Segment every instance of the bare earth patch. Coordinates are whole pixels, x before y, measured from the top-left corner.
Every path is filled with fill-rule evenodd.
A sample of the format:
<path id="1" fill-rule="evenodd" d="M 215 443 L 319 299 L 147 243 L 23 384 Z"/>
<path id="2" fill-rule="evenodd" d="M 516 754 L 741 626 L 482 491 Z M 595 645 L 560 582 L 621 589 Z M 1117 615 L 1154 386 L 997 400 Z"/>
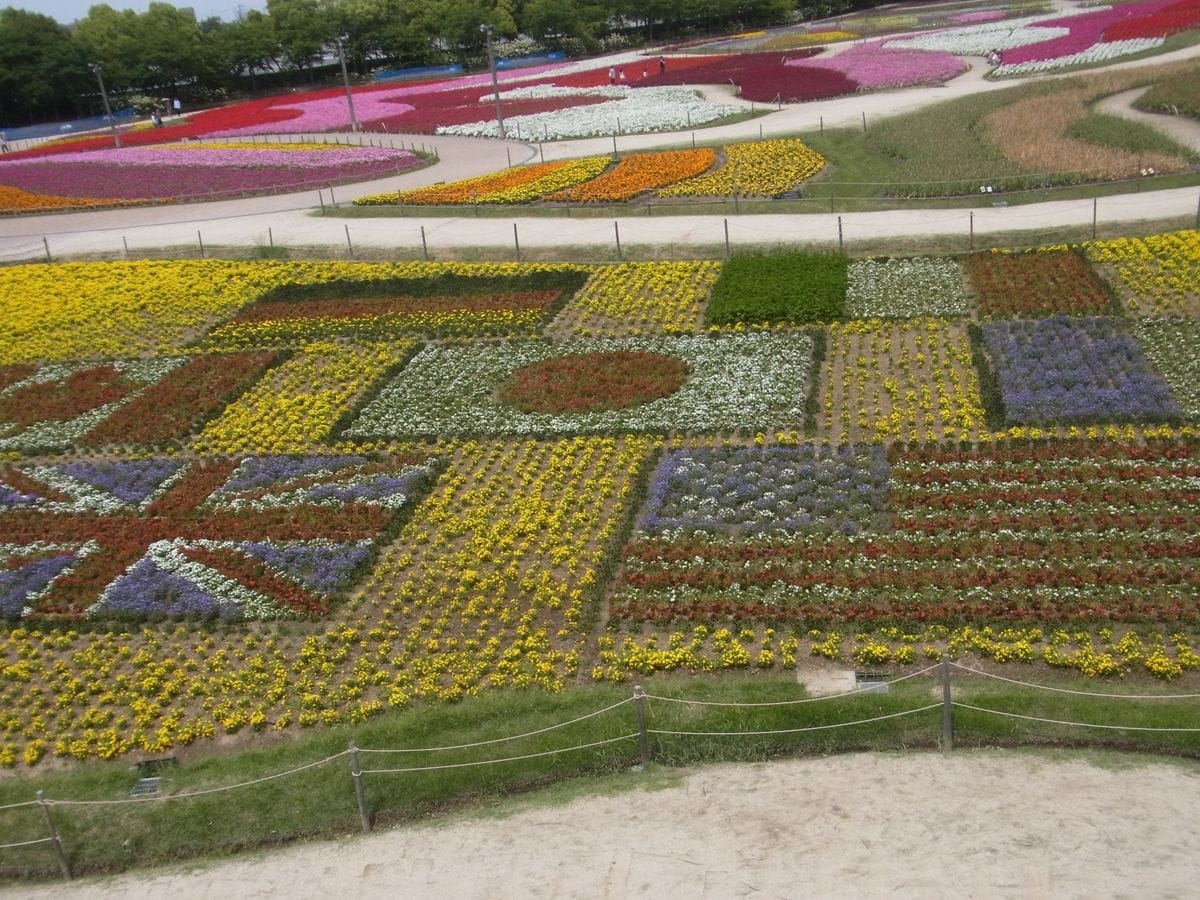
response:
<path id="1" fill-rule="evenodd" d="M 629 785 L 647 778 L 658 788 L 579 798 L 551 807 L 533 797 L 514 801 L 489 818 L 396 829 L 367 836 L 297 846 L 263 856 L 14 891 L 3 895 L 33 898 L 104 897 L 422 897 L 486 898 L 711 897 L 1140 897 L 1193 896 L 1200 868 L 1200 764 L 1114 757 L 1120 768 L 1100 768 L 1078 757 L 968 750 L 951 754 L 866 754 L 754 764 L 727 764 L 690 771 L 675 785 L 661 773 L 628 774 Z"/>

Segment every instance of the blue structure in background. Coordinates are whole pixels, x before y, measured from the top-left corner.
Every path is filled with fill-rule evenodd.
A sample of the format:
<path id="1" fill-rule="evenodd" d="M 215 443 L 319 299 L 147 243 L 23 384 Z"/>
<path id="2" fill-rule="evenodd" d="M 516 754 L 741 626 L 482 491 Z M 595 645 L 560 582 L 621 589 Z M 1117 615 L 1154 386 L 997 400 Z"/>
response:
<path id="1" fill-rule="evenodd" d="M 511 58 L 496 59 L 496 69 L 501 70 L 517 69 L 552 62 L 565 60 L 565 54 L 562 50 L 540 55 Z"/>
<path id="2" fill-rule="evenodd" d="M 60 123 L 53 123 L 8 129 L 0 132 L 0 137 L 7 141 L 15 141 L 48 137 L 92 131 L 107 128 L 110 123 L 106 115 Z M 136 115 L 131 107 L 113 113 L 112 119 L 118 125 L 133 121 Z"/>
<path id="3" fill-rule="evenodd" d="M 421 67 L 377 71 L 374 75 L 376 81 L 407 80 L 448 75 L 457 75 L 463 73 L 463 66 L 457 65 Z"/>

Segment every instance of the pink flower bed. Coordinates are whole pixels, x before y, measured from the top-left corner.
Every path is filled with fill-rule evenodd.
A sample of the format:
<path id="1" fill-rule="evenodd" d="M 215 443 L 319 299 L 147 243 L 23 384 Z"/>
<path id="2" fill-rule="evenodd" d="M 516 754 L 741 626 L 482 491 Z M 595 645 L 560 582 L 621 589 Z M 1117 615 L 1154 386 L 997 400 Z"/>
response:
<path id="1" fill-rule="evenodd" d="M 326 151 L 161 151 L 152 147 L 55 155 L 51 157 L 0 162 L 0 184 L 48 196 L 167 201 L 196 198 L 219 199 L 253 193 L 273 193 L 385 177 L 416 165 L 420 161 L 412 152 L 392 150 L 359 153 L 372 148 L 348 148 Z M 265 162 L 264 157 L 275 158 L 276 162 Z"/>
<path id="2" fill-rule="evenodd" d="M 790 60 L 785 65 L 804 70 L 822 69 L 841 73 L 865 88 L 872 89 L 941 82 L 949 79 L 966 70 L 966 63 L 953 54 L 946 52 L 886 48 L 882 40 L 854 46 L 839 54 L 814 59 Z"/>
<path id="3" fill-rule="evenodd" d="M 1099 43 L 1128 38 L 1123 33 L 1120 38 L 1113 36 L 1123 29 L 1128 30 L 1158 21 L 1155 17 L 1169 9 L 1176 9 L 1183 6 L 1178 0 L 1149 0 L 1149 2 L 1123 4 L 1089 13 L 1038 22 L 1035 27 L 1053 27 L 1070 29 L 1068 34 L 1041 42 L 1001 51 L 1001 61 L 1004 66 L 1054 59 L 1079 54 Z M 1140 37 L 1163 37 L 1164 33 L 1137 34 Z"/>

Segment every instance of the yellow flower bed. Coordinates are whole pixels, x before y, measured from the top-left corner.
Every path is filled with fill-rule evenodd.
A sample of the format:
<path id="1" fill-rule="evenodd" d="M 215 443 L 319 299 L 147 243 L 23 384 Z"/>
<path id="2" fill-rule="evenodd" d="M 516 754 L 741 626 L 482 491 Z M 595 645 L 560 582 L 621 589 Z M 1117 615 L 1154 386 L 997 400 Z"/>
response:
<path id="1" fill-rule="evenodd" d="M 985 419 L 966 326 L 932 318 L 896 323 L 879 320 L 857 320 L 829 325 L 825 363 L 822 370 L 817 427 L 822 436 L 840 443 L 855 441 L 951 441 L 976 439 Z"/>
<path id="2" fill-rule="evenodd" d="M 626 200 L 640 193 L 698 175 L 712 166 L 715 160 L 715 152 L 710 148 L 632 154 L 622 159 L 612 170 L 579 185 L 547 196 L 547 200 L 564 200 L 576 202 L 614 202 Z"/>
<path id="3" fill-rule="evenodd" d="M 859 35 L 851 32 L 838 30 L 824 32 L 792 34 L 781 34 L 760 42 L 753 47 L 756 52 L 778 51 L 829 43 L 857 39 Z"/>
<path id="4" fill-rule="evenodd" d="M 490 278 L 545 271 L 583 270 L 588 267 L 569 264 L 525 263 L 397 263 L 234 261 L 198 260 L 194 261 L 140 261 L 101 263 L 42 264 L 0 267 L 0 364 L 72 359 L 178 353 L 201 334 L 271 288 L 287 283 L 434 277 L 448 274 Z"/>
<path id="5" fill-rule="evenodd" d="M 713 261 L 690 262 L 663 262 L 629 263 L 599 268 L 559 315 L 551 329 L 559 336 L 617 336 L 666 333 L 696 333 L 702 329 L 703 308 L 722 265 Z"/>
<path id="6" fill-rule="evenodd" d="M 330 342 L 318 342 L 304 346 L 296 357 L 270 371 L 259 384 L 228 407 L 221 416 L 208 424 L 194 441 L 194 449 L 204 453 L 290 453 L 308 449 L 328 436 L 333 426 L 356 397 L 389 368 L 403 361 L 413 348 L 413 343 L 395 342 L 345 346 Z"/>
<path id="7" fill-rule="evenodd" d="M 518 167 L 501 172 L 455 182 L 401 192 L 397 195 L 377 195 L 360 198 L 355 201 L 355 205 L 378 205 L 384 202 L 414 204 L 503 203 L 521 203 L 538 199 L 547 194 L 562 190 L 599 175 L 611 163 L 611 156 L 599 156 Z"/>
<path id="8" fill-rule="evenodd" d="M 1089 260 L 1111 270 L 1117 292 L 1126 310 L 1132 315 L 1200 315 L 1200 232 L 1191 229 L 1141 238 L 1125 238 L 1087 243 L 1082 246 Z"/>
<path id="9" fill-rule="evenodd" d="M 794 189 L 821 170 L 825 164 L 825 159 L 798 139 L 780 139 L 731 145 L 724 148 L 726 159 L 725 165 L 711 173 L 683 181 L 657 191 L 660 197 L 693 196 L 729 196 L 735 193 L 774 196 Z"/>

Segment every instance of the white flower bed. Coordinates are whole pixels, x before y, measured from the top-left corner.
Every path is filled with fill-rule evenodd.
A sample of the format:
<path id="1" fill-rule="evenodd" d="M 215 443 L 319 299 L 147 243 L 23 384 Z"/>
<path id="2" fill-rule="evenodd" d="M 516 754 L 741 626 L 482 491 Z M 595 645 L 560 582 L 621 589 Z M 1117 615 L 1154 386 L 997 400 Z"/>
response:
<path id="1" fill-rule="evenodd" d="M 631 89 L 627 86 L 617 85 L 603 85 L 588 87 L 562 87 L 554 85 L 534 85 L 500 92 L 501 101 L 528 99 L 538 99 L 593 96 L 616 98 L 625 98 Z M 480 95 L 479 103 L 493 102 L 495 94 Z"/>
<path id="2" fill-rule="evenodd" d="M 849 265 L 846 309 L 847 315 L 860 318 L 883 317 L 955 316 L 967 314 L 967 300 L 959 264 L 953 260 L 934 258 L 860 260 Z"/>
<path id="3" fill-rule="evenodd" d="M 1140 38 L 1127 40 L 1095 44 L 1083 51 L 1073 54 L 1042 60 L 1035 60 L 1009 65 L 1000 65 L 993 70 L 993 74 L 1000 77 L 1038 73 L 1072 66 L 1102 63 L 1123 56 L 1141 52 L 1159 47 L 1165 42 L 1163 38 Z"/>
<path id="4" fill-rule="evenodd" d="M 707 101 L 693 89 L 679 86 L 627 89 L 624 97 L 603 103 L 557 110 L 505 119 L 506 133 L 532 140 L 549 140 L 604 136 L 616 133 L 624 134 L 680 130 L 718 120 L 741 112 L 741 107 Z M 438 128 L 438 134 L 484 137 L 497 137 L 497 125 L 494 119 Z"/>
<path id="5" fill-rule="evenodd" d="M 1035 27 L 1038 22 L 1062 17 L 1062 13 L 986 23 L 961 28 L 922 33 L 886 41 L 885 47 L 949 52 L 962 55 L 985 55 L 994 50 L 1004 50 L 1038 43 L 1070 34 L 1069 29 L 1062 27 Z"/>
<path id="6" fill-rule="evenodd" d="M 420 352 L 347 431 L 348 436 L 391 435 L 599 433 L 648 430 L 668 432 L 771 428 L 801 423 L 812 376 L 812 339 L 806 335 L 744 334 L 717 337 L 685 336 L 582 340 L 558 344 L 536 341 L 460 346 L 429 346 Z M 690 374 L 676 393 L 628 409 L 584 412 L 575 415 L 527 413 L 501 403 L 496 396 L 498 385 L 519 368 L 554 357 L 621 350 L 643 351 L 672 355 L 688 363 Z"/>

